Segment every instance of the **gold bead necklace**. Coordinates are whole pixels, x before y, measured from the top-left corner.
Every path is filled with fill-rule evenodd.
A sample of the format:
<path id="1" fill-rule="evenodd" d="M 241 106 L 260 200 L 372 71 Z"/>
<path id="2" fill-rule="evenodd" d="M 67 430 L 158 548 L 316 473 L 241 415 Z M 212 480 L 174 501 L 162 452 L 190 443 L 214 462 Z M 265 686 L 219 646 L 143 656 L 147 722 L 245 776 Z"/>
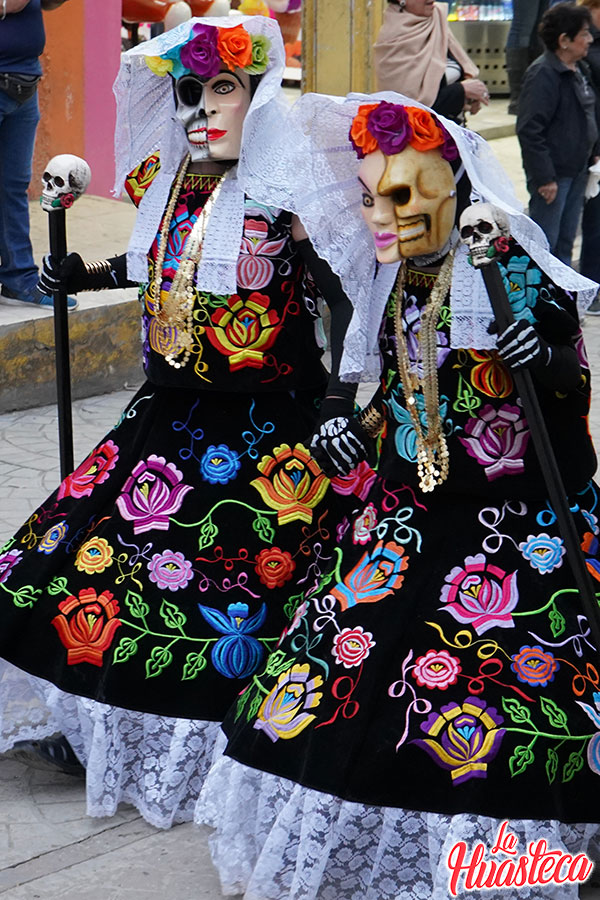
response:
<path id="1" fill-rule="evenodd" d="M 449 456 L 439 408 L 438 370 L 437 361 L 437 325 L 441 309 L 451 285 L 454 254 L 452 249 L 444 261 L 421 315 L 419 332 L 416 336 L 417 346 L 417 358 L 415 362 L 415 371 L 411 371 L 411 364 L 406 337 L 402 324 L 402 311 L 406 264 L 401 264 L 396 283 L 395 330 L 397 363 L 407 407 L 416 433 L 417 457 L 417 468 L 420 488 L 424 492 L 429 492 L 447 479 L 449 468 Z M 420 391 L 423 397 L 426 431 L 422 422 L 415 394 Z M 419 378 L 418 369 L 419 361 L 422 366 L 423 375 Z"/>

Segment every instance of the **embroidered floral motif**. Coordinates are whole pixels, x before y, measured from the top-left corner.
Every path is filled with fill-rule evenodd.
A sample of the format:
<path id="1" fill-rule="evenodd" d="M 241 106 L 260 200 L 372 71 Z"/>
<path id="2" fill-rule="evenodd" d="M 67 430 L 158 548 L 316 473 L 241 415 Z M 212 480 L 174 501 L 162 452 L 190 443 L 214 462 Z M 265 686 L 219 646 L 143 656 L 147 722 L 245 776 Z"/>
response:
<path id="1" fill-rule="evenodd" d="M 106 539 L 101 537 L 96 536 L 91 539 L 82 545 L 77 553 L 75 564 L 76 568 L 80 571 L 90 575 L 103 572 L 113 563 L 113 550 Z"/>
<path id="2" fill-rule="evenodd" d="M 446 583 L 442 588 L 440 598 L 447 606 L 439 608 L 448 611 L 457 621 L 471 625 L 479 635 L 494 627 L 514 628 L 514 622 L 511 614 L 518 602 L 517 571 L 508 575 L 505 571 L 487 561 L 483 553 L 475 556 L 466 558 L 464 568 L 456 567 L 445 578 Z"/>
<path id="3" fill-rule="evenodd" d="M 288 551 L 283 551 L 276 547 L 272 547 L 263 549 L 255 558 L 255 569 L 262 584 L 271 589 L 282 587 L 284 583 L 290 580 L 296 565 Z"/>
<path id="4" fill-rule="evenodd" d="M 235 478 L 241 466 L 241 464 L 238 453 L 224 444 L 219 444 L 218 446 L 210 445 L 204 453 L 200 462 L 200 470 L 202 478 L 212 484 L 226 484 Z"/>
<path id="5" fill-rule="evenodd" d="M 336 476 L 331 483 L 333 489 L 337 494 L 348 496 L 352 494 L 356 495 L 359 499 L 365 500 L 376 478 L 376 474 L 366 461 L 361 461 L 347 476 Z"/>
<path id="6" fill-rule="evenodd" d="M 519 680 L 532 686 L 544 687 L 554 680 L 555 673 L 560 667 L 558 662 L 550 652 L 546 652 L 538 645 L 532 646 L 522 646 L 517 654 L 512 657 L 513 661 L 511 667 Z"/>
<path id="7" fill-rule="evenodd" d="M 161 553 L 157 553 L 153 555 L 148 565 L 149 577 L 160 589 L 167 589 L 171 591 L 176 591 L 186 587 L 193 577 L 192 563 L 186 559 L 181 551 L 174 551 L 167 549 Z"/>
<path id="8" fill-rule="evenodd" d="M 358 603 L 373 603 L 378 602 L 400 588 L 404 579 L 403 572 L 408 568 L 408 558 L 404 554 L 404 547 L 392 541 L 385 543 L 381 539 L 370 552 L 366 552 L 355 566 L 351 569 L 342 582 L 340 582 L 331 590 L 331 594 L 337 599 L 343 610 L 353 607 Z"/>
<path id="9" fill-rule="evenodd" d="M 287 242 L 287 237 L 276 239 L 268 239 L 268 222 L 246 217 L 240 255 L 237 264 L 237 281 L 239 286 L 244 289 L 256 291 L 267 286 L 271 280 L 276 266 L 269 257 L 275 258 L 281 253 Z"/>
<path id="10" fill-rule="evenodd" d="M 69 527 L 64 520 L 52 526 L 44 535 L 38 547 L 38 551 L 50 555 L 62 541 L 67 533 Z"/>
<path id="11" fill-rule="evenodd" d="M 247 678 L 256 670 L 264 654 L 264 650 L 260 642 L 251 635 L 263 625 L 267 614 L 267 605 L 263 603 L 258 612 L 249 618 L 249 606 L 243 603 L 229 604 L 226 615 L 219 610 L 198 604 L 200 611 L 207 622 L 216 630 L 225 635 L 217 641 L 211 653 L 212 664 L 226 678 Z"/>
<path id="12" fill-rule="evenodd" d="M 489 404 L 479 411 L 478 417 L 469 419 L 465 426 L 466 438 L 459 437 L 460 442 L 464 445 L 468 453 L 483 467 L 488 480 L 492 481 L 504 475 L 518 475 L 524 472 L 524 457 L 530 434 L 527 424 L 519 408 L 505 404 L 498 410 Z"/>
<path id="13" fill-rule="evenodd" d="M 116 631 L 120 627 L 121 623 L 117 616 L 119 612 L 119 606 L 112 593 L 104 591 L 98 596 L 93 588 L 87 588 L 80 590 L 78 598 L 72 595 L 58 605 L 60 612 L 52 621 L 62 643 L 67 649 L 67 661 L 70 666 L 86 662 L 101 667 L 103 660 L 103 654 L 110 646 Z"/>
<path id="14" fill-rule="evenodd" d="M 370 503 L 366 507 L 362 513 L 355 519 L 353 529 L 353 542 L 356 544 L 367 544 L 371 537 L 371 533 L 377 524 L 377 512 L 374 506 Z"/>
<path id="15" fill-rule="evenodd" d="M 118 448 L 112 440 L 108 440 L 93 451 L 73 472 L 64 479 L 59 488 L 57 497 L 58 501 L 67 495 L 76 498 L 89 497 L 96 486 L 105 482 L 110 476 L 110 472 L 116 465 L 119 453 Z"/>
<path id="16" fill-rule="evenodd" d="M 445 691 L 448 686 L 456 683 L 462 668 L 458 659 L 445 650 L 438 651 L 431 649 L 425 655 L 418 658 L 412 673 L 418 684 L 431 689 L 438 688 Z"/>
<path id="17" fill-rule="evenodd" d="M 22 556 L 22 551 L 16 549 L 12 549 L 0 554 L 0 583 L 5 582 L 14 568 L 19 562 Z"/>
<path id="18" fill-rule="evenodd" d="M 182 484 L 183 476 L 173 463 L 167 463 L 165 458 L 153 454 L 145 461 L 140 461 L 135 467 L 116 502 L 121 516 L 125 519 L 134 522 L 133 528 L 135 534 L 154 529 L 169 530 L 169 517 L 179 510 L 186 494 L 191 490 L 193 486 Z"/>
<path id="19" fill-rule="evenodd" d="M 531 259 L 526 256 L 512 256 L 506 266 L 499 264 L 508 296 L 515 318 L 534 323 L 536 320 L 532 310 L 536 303 L 539 295 L 539 291 L 536 286 L 541 284 L 541 271 L 534 266 L 530 267 Z"/>
<path id="20" fill-rule="evenodd" d="M 323 678 L 319 675 L 311 677 L 309 664 L 296 664 L 279 675 L 276 685 L 262 702 L 253 727 L 263 731 L 274 742 L 280 739 L 290 739 L 295 737 L 315 719 L 315 715 L 308 711 L 317 707 L 320 703 L 323 695 L 317 689 L 323 685 Z"/>
<path id="21" fill-rule="evenodd" d="M 229 296 L 227 303 L 228 309 L 221 307 L 214 312 L 211 318 L 211 326 L 206 328 L 206 334 L 212 345 L 221 353 L 229 357 L 230 370 L 233 372 L 245 367 L 262 368 L 264 361 L 264 353 L 273 345 L 282 326 L 277 312 L 268 309 L 271 298 L 254 291 L 245 302 L 236 294 Z"/>
<path id="22" fill-rule="evenodd" d="M 372 648 L 376 645 L 372 633 L 366 632 L 360 625 L 353 628 L 345 628 L 339 633 L 334 636 L 333 643 L 332 654 L 335 658 L 337 664 L 342 664 L 345 668 L 349 668 L 360 665 L 369 655 Z"/>
<path id="23" fill-rule="evenodd" d="M 471 371 L 470 377 L 473 387 L 486 396 L 499 399 L 509 396 L 515 387 L 511 374 L 497 353 L 490 351 L 483 351 L 469 350 L 469 354 L 476 364 Z"/>
<path id="24" fill-rule="evenodd" d="M 257 467 L 262 476 L 251 482 L 267 505 L 278 512 L 278 524 L 286 524 L 297 519 L 310 523 L 313 517 L 313 510 L 322 499 L 329 485 L 329 481 L 303 445 L 297 443 L 293 449 L 287 444 L 283 444 L 273 450 L 273 456 L 264 456 Z"/>
<path id="25" fill-rule="evenodd" d="M 536 536 L 529 535 L 526 541 L 519 544 L 519 549 L 525 558 L 530 562 L 531 566 L 543 574 L 551 572 L 562 565 L 562 559 L 565 553 L 565 548 L 561 537 L 550 537 L 546 532 Z"/>

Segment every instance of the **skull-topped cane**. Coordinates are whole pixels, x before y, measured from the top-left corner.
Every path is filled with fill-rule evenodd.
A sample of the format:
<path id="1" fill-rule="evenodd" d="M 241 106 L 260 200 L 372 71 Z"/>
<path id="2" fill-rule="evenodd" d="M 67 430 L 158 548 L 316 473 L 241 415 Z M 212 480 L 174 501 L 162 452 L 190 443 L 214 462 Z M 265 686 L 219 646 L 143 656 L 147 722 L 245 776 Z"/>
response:
<path id="1" fill-rule="evenodd" d="M 49 213 L 49 253 L 57 265 L 67 256 L 65 211 L 87 188 L 91 178 L 91 171 L 86 161 L 71 154 L 63 154 L 51 158 L 42 177 L 43 190 L 40 201 L 43 209 Z M 67 294 L 60 286 L 53 290 L 54 310 L 55 357 L 61 479 L 65 478 L 73 469 L 73 440 Z"/>
<path id="2" fill-rule="evenodd" d="M 598 602 L 582 551 L 578 534 L 559 467 L 551 443 L 535 389 L 531 373 L 527 368 L 512 370 L 511 374 L 522 403 L 531 436 L 544 478 L 550 502 L 555 512 L 560 532 L 564 542 L 567 556 L 596 648 L 600 653 L 600 614 Z M 469 248 L 472 265 L 481 270 L 499 331 L 503 331 L 516 320 L 513 313 L 496 257 L 495 239 L 509 236 L 509 221 L 503 211 L 488 203 L 477 203 L 465 209 L 459 223 L 461 239 Z"/>

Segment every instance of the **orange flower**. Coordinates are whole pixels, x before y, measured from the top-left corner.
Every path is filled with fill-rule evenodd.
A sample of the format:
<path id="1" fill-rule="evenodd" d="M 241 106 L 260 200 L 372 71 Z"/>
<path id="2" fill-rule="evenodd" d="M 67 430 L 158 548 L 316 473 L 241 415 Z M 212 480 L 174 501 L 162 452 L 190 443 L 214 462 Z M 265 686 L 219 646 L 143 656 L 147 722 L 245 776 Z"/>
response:
<path id="1" fill-rule="evenodd" d="M 52 621 L 62 643 L 67 649 L 67 664 L 72 665 L 86 662 L 98 666 L 102 665 L 103 652 L 108 649 L 121 622 L 118 618 L 119 606 L 112 593 L 104 591 L 98 596 L 93 588 L 86 588 L 79 591 L 79 598 L 72 595 L 58 605 L 60 612 Z"/>
<path id="2" fill-rule="evenodd" d="M 417 150 L 423 152 L 436 148 L 444 144 L 444 136 L 441 129 L 429 112 L 419 108 L 406 106 L 406 111 L 412 131 L 412 136 L 408 142 Z"/>
<path id="3" fill-rule="evenodd" d="M 471 371 L 471 381 L 474 387 L 486 396 L 498 398 L 508 397 L 512 392 L 514 384 L 509 371 L 495 351 L 480 351 L 470 350 L 469 352 L 476 364 Z"/>
<path id="4" fill-rule="evenodd" d="M 245 30 L 241 24 L 232 28 L 218 28 L 217 46 L 220 57 L 223 63 L 232 71 L 237 67 L 242 69 L 247 66 L 251 65 L 253 56 L 252 41 L 251 37 Z"/>
<path id="5" fill-rule="evenodd" d="M 311 523 L 313 516 L 313 510 L 323 498 L 329 486 L 329 481 L 303 445 L 299 443 L 292 449 L 287 443 L 273 449 L 273 456 L 264 456 L 257 467 L 262 476 L 250 482 L 259 492 L 264 502 L 278 513 L 278 524 L 284 525 L 295 520 Z"/>
<path id="6" fill-rule="evenodd" d="M 367 122 L 370 112 L 378 106 L 378 102 L 373 104 L 364 104 L 360 106 L 356 115 L 353 120 L 350 132 L 350 137 L 356 146 L 366 155 L 378 149 L 378 144 L 376 140 L 367 129 Z"/>

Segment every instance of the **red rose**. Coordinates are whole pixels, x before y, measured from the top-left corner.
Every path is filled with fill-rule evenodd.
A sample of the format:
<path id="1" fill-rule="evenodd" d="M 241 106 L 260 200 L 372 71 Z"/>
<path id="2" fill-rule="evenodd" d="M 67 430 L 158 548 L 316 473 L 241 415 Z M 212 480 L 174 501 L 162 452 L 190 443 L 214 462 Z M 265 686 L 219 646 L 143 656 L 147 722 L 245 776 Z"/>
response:
<path id="1" fill-rule="evenodd" d="M 255 558 L 255 569 L 261 582 L 269 588 L 273 588 L 280 587 L 291 578 L 295 567 L 295 563 L 288 551 L 283 551 L 276 547 L 263 549 Z"/>
<path id="2" fill-rule="evenodd" d="M 73 204 L 75 199 L 73 193 L 64 194 L 61 198 L 60 203 L 63 208 L 70 208 Z"/>

